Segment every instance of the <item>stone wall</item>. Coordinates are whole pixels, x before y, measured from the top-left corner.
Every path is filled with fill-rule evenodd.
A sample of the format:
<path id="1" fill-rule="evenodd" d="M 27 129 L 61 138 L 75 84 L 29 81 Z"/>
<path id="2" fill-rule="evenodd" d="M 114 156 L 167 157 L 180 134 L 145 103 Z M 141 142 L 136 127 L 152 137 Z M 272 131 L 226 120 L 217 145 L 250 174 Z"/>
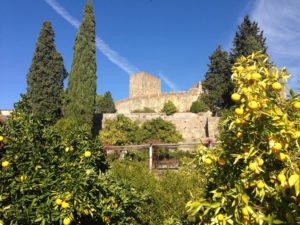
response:
<path id="1" fill-rule="evenodd" d="M 169 121 L 176 125 L 176 128 L 182 135 L 185 143 L 190 142 L 199 142 L 201 139 L 206 138 L 206 123 L 208 126 L 208 133 L 210 138 L 215 138 L 218 134 L 218 127 L 219 117 L 213 117 L 208 113 L 201 113 L 197 114 L 193 113 L 176 113 L 172 115 L 168 116 L 163 113 L 130 113 L 128 114 L 123 114 L 127 117 L 132 120 L 139 120 L 141 124 L 148 120 L 154 119 L 160 117 L 165 120 Z M 113 114 L 103 114 L 102 127 L 105 127 L 105 121 L 108 119 L 113 119 L 117 117 L 118 113 Z"/>
<path id="2" fill-rule="evenodd" d="M 157 94 L 161 93 L 161 80 L 158 78 L 149 74 L 144 72 L 139 72 L 141 73 L 133 74 L 130 76 L 129 89 L 129 98 L 134 98 L 134 97 L 150 95 Z"/>
<path id="3" fill-rule="evenodd" d="M 145 96 L 138 96 L 117 101 L 115 102 L 116 108 L 118 113 L 130 113 L 136 110 L 142 110 L 146 107 L 152 109 L 156 112 L 161 112 L 164 104 L 168 101 L 172 101 L 177 108 L 177 112 L 189 112 L 191 106 L 193 102 L 197 100 L 202 91 L 201 83 L 200 82 L 193 86 L 192 86 L 188 92 L 182 91 L 177 92 L 173 92 L 167 93 L 169 92 L 153 94 Z"/>

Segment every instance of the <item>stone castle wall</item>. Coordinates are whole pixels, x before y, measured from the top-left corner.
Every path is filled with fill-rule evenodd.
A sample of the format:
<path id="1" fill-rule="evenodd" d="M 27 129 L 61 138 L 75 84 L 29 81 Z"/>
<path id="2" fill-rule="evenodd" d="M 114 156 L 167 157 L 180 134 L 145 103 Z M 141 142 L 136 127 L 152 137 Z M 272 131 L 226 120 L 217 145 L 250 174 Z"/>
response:
<path id="1" fill-rule="evenodd" d="M 124 114 L 125 116 L 134 121 L 139 120 L 141 124 L 148 120 L 154 119 L 160 117 L 165 120 L 171 122 L 176 125 L 176 128 L 182 135 L 185 143 L 192 142 L 200 142 L 201 139 L 206 138 L 206 123 L 208 126 L 208 132 L 209 138 L 216 138 L 218 134 L 218 129 L 219 117 L 213 117 L 208 113 L 201 113 L 197 114 L 193 113 L 176 113 L 172 115 L 168 116 L 163 113 L 130 113 L 128 114 Z M 103 114 L 102 127 L 105 127 L 105 121 L 108 119 L 113 119 L 117 117 L 118 113 L 113 114 Z"/>

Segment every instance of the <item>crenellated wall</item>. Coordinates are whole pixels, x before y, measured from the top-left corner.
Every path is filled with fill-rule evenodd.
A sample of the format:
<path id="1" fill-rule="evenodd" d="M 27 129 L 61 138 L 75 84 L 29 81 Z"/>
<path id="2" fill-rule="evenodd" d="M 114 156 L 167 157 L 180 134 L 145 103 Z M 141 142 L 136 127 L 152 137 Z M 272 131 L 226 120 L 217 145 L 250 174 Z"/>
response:
<path id="1" fill-rule="evenodd" d="M 190 142 L 200 142 L 200 139 L 206 138 L 207 133 L 206 132 L 206 123 L 208 127 L 207 127 L 209 138 L 215 139 L 218 134 L 218 129 L 219 117 L 212 117 L 208 111 L 207 113 L 197 113 L 199 114 L 191 113 L 176 113 L 172 115 L 168 116 L 164 113 L 132 113 L 124 114 L 125 116 L 134 121 L 139 120 L 141 124 L 148 120 L 154 119 L 160 117 L 165 120 L 169 121 L 176 125 L 176 128 L 182 135 L 185 143 Z M 116 118 L 119 113 L 113 114 L 103 114 L 102 127 L 105 127 L 105 121 L 108 119 L 112 119 Z"/>

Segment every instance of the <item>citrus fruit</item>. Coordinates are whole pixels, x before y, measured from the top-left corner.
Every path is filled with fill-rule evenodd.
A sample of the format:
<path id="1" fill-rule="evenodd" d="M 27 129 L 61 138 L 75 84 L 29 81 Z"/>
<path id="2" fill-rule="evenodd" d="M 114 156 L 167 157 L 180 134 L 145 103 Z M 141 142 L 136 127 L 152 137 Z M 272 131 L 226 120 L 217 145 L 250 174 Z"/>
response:
<path id="1" fill-rule="evenodd" d="M 222 158 L 221 157 L 218 161 L 219 165 L 224 166 L 226 164 L 226 160 Z"/>
<path id="2" fill-rule="evenodd" d="M 257 188 L 259 189 L 263 189 L 265 186 L 264 182 L 260 180 L 257 184 Z"/>
<path id="3" fill-rule="evenodd" d="M 281 182 L 285 181 L 286 179 L 285 175 L 281 173 L 277 176 L 277 180 Z"/>
<path id="4" fill-rule="evenodd" d="M 219 221 L 223 221 L 224 219 L 224 218 L 223 214 L 218 214 L 217 218 Z"/>
<path id="5" fill-rule="evenodd" d="M 10 164 L 10 162 L 8 161 L 3 161 L 2 163 L 2 167 L 8 167 Z"/>
<path id="6" fill-rule="evenodd" d="M 63 201 L 61 200 L 63 199 L 58 199 L 60 198 L 56 199 L 56 203 L 57 205 L 61 205 Z"/>
<path id="7" fill-rule="evenodd" d="M 240 175 L 243 179 L 244 177 L 245 179 L 246 175 L 245 173 L 241 173 Z"/>
<path id="8" fill-rule="evenodd" d="M 66 147 L 65 150 L 65 152 L 68 152 L 69 151 L 69 147 Z"/>
<path id="9" fill-rule="evenodd" d="M 248 211 L 247 207 L 243 207 L 245 208 L 242 208 L 242 213 L 244 216 L 248 216 L 249 215 L 249 211 Z"/>
<path id="10" fill-rule="evenodd" d="M 252 101 L 248 103 L 248 107 L 251 109 L 257 109 L 259 106 L 257 102 L 256 101 Z"/>
<path id="11" fill-rule="evenodd" d="M 69 225 L 71 223 L 71 219 L 67 217 L 65 219 L 64 217 L 63 224 L 65 225 Z"/>
<path id="12" fill-rule="evenodd" d="M 240 66 L 239 66 L 235 69 L 237 69 L 238 73 L 242 73 L 244 69 L 244 67 Z"/>
<path id="13" fill-rule="evenodd" d="M 277 154 L 277 158 L 282 161 L 286 159 L 286 155 L 283 153 L 281 152 Z"/>
<path id="14" fill-rule="evenodd" d="M 249 188 L 249 184 L 244 184 L 245 189 L 248 189 Z"/>
<path id="15" fill-rule="evenodd" d="M 271 178 L 270 181 L 271 183 L 275 183 L 275 180 Z"/>
<path id="16" fill-rule="evenodd" d="M 277 152 L 282 149 L 282 147 L 281 143 L 277 142 L 275 142 L 272 148 L 273 151 L 276 152 Z"/>
<path id="17" fill-rule="evenodd" d="M 2 136 L 0 136 L 0 142 L 3 141 L 4 137 Z"/>
<path id="18" fill-rule="evenodd" d="M 254 72 L 256 73 L 252 73 L 251 77 L 253 80 L 257 80 L 261 78 L 262 76 L 258 73 Z"/>
<path id="19" fill-rule="evenodd" d="M 249 164 L 249 168 L 251 171 L 255 171 L 256 170 L 256 166 L 255 163 L 251 163 Z"/>
<path id="20" fill-rule="evenodd" d="M 282 90 L 281 89 L 281 84 L 278 82 L 276 82 L 272 84 L 272 89 L 276 91 Z"/>
<path id="21" fill-rule="evenodd" d="M 239 101 L 241 97 L 238 93 L 234 93 L 231 95 L 231 99 L 234 101 Z"/>
<path id="22" fill-rule="evenodd" d="M 300 109 L 300 102 L 295 102 L 293 105 L 294 108 L 296 109 Z"/>
<path id="23" fill-rule="evenodd" d="M 257 159 L 257 163 L 260 167 L 261 166 L 264 164 L 264 160 L 262 158 L 258 158 L 260 159 Z"/>
<path id="24" fill-rule="evenodd" d="M 207 158 L 204 160 L 205 164 L 210 165 L 212 162 L 213 161 L 209 158 Z"/>
<path id="25" fill-rule="evenodd" d="M 241 132 L 238 132 L 236 136 L 238 137 L 236 138 L 241 138 L 243 136 Z"/>
<path id="26" fill-rule="evenodd" d="M 235 111 L 236 114 L 239 115 L 243 115 L 244 113 L 244 112 L 243 108 L 236 108 Z"/>
<path id="27" fill-rule="evenodd" d="M 84 154 L 85 157 L 88 158 L 91 156 L 91 152 L 90 151 L 86 151 Z"/>
<path id="28" fill-rule="evenodd" d="M 68 202 L 63 201 L 61 204 L 62 208 L 69 208 L 70 206 Z"/>

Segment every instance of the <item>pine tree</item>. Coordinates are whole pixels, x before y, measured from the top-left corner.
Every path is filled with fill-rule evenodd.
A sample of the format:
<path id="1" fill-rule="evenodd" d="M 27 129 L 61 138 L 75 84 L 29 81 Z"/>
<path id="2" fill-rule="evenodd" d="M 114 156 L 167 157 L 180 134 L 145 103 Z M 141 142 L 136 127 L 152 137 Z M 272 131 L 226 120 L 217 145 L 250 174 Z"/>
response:
<path id="1" fill-rule="evenodd" d="M 27 95 L 32 108 L 32 113 L 38 117 L 50 119 L 53 123 L 62 116 L 63 81 L 68 75 L 64 65 L 63 59 L 60 53 L 56 51 L 56 48 L 54 42 L 54 33 L 50 21 L 45 21 L 42 27 L 35 47 L 35 51 L 29 71 L 27 75 Z"/>
<path id="2" fill-rule="evenodd" d="M 99 102 L 97 106 L 97 113 L 115 113 L 116 111 L 115 105 L 110 91 L 107 91 L 104 96 Z"/>
<path id="3" fill-rule="evenodd" d="M 251 21 L 248 15 L 246 15 L 243 22 L 238 28 L 239 29 L 234 38 L 233 43 L 234 49 L 233 47 L 230 59 L 231 57 L 231 62 L 234 63 L 236 59 L 243 55 L 244 56 L 246 57 L 254 52 L 261 51 L 263 52 L 261 53 L 266 53 L 267 49 L 265 41 L 267 40 L 263 36 L 263 31 L 260 31 L 260 29 L 257 22 L 251 22 Z"/>
<path id="4" fill-rule="evenodd" d="M 65 112 L 65 117 L 68 118 L 74 119 L 81 123 L 92 127 L 94 113 L 95 111 L 96 82 L 96 70 L 95 45 L 95 21 L 94 12 L 91 0 L 88 0 L 85 6 L 83 16 L 83 20 L 79 28 L 76 38 L 74 48 L 73 60 L 69 79 L 68 83 L 67 96 L 67 100 Z"/>
<path id="5" fill-rule="evenodd" d="M 210 64 L 208 64 L 208 72 L 206 72 L 205 79 L 202 83 L 202 85 L 204 92 L 201 97 L 200 101 L 201 101 L 207 105 L 211 111 L 215 111 L 217 107 L 218 108 L 224 108 L 228 102 L 227 96 L 227 92 L 230 91 L 232 85 L 230 79 L 231 69 L 231 65 L 229 61 L 228 53 L 222 50 L 220 44 L 217 49 L 213 52 L 211 56 L 209 56 Z"/>

